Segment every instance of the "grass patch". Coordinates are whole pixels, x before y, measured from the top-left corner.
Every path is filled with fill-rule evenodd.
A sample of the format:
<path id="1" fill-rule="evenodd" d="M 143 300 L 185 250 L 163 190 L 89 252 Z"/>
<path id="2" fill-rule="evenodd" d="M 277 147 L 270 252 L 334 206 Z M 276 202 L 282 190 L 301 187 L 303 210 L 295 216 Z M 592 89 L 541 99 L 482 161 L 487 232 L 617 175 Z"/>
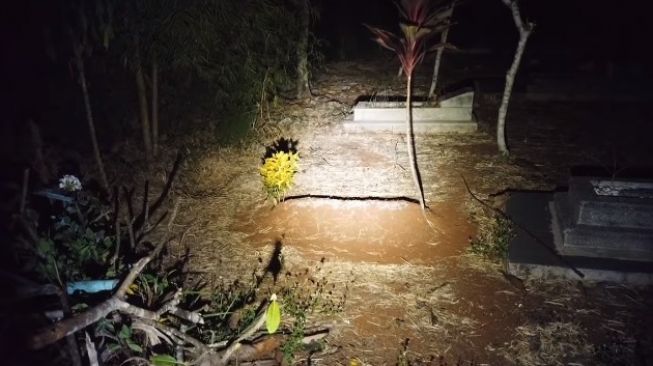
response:
<path id="1" fill-rule="evenodd" d="M 478 235 L 471 241 L 469 249 L 471 253 L 493 260 L 498 260 L 506 258 L 510 241 L 514 236 L 514 226 L 510 220 L 494 215 L 478 220 Z"/>

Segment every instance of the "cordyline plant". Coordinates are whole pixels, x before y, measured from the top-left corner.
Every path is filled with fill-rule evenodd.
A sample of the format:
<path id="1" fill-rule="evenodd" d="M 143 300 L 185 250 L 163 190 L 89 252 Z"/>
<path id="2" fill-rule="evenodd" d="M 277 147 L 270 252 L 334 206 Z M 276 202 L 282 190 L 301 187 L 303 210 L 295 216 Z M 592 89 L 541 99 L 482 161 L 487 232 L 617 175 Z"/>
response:
<path id="1" fill-rule="evenodd" d="M 400 23 L 401 37 L 385 30 L 365 25 L 375 36 L 374 40 L 383 47 L 395 52 L 400 60 L 403 71 L 407 78 L 406 89 L 406 124 L 407 130 L 406 135 L 407 146 L 413 180 L 419 194 L 419 199 L 422 210 L 426 209 L 423 187 L 417 163 L 412 118 L 412 79 L 415 68 L 424 58 L 427 53 L 446 46 L 442 43 L 427 47 L 428 42 L 432 37 L 448 27 L 448 20 L 439 18 L 433 2 L 429 0 L 401 0 L 397 4 L 401 18 Z"/>

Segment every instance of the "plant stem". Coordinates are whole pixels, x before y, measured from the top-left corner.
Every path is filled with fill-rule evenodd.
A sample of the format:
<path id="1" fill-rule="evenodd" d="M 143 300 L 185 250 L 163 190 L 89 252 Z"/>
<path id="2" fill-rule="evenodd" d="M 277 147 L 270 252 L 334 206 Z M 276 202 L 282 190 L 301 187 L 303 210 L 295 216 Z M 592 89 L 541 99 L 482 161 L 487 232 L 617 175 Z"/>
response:
<path id="1" fill-rule="evenodd" d="M 413 181 L 419 194 L 420 207 L 424 213 L 426 208 L 423 188 L 417 162 L 416 151 L 414 137 L 412 113 L 412 72 L 407 74 L 407 87 L 406 110 L 406 114 L 407 134 L 406 139 L 410 165 Z"/>

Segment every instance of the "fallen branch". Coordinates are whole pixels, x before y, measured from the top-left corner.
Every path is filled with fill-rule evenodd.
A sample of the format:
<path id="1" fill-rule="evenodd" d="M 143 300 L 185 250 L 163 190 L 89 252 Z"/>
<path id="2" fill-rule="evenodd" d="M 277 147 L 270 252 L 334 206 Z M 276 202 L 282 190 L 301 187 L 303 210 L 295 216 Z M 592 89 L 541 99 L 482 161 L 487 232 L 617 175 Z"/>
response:
<path id="1" fill-rule="evenodd" d="M 192 323 L 197 324 L 204 324 L 204 320 L 202 316 L 198 312 L 193 312 L 178 308 L 178 306 L 182 299 L 183 291 L 181 288 L 174 295 L 172 300 L 163 305 L 156 313 L 157 314 L 157 318 L 161 316 L 166 313 L 170 313 L 180 318 Z"/>
<path id="2" fill-rule="evenodd" d="M 238 359 L 240 361 L 254 361 L 271 354 L 281 346 L 286 337 L 286 336 L 279 334 L 274 335 L 267 335 L 255 340 L 250 344 L 242 344 L 234 358 Z M 329 334 L 329 330 L 325 328 L 317 332 L 305 335 L 300 342 L 304 345 L 308 345 L 325 337 Z"/>
<path id="3" fill-rule="evenodd" d="M 181 342 L 189 344 L 196 348 L 203 353 L 209 353 L 210 351 L 209 347 L 200 341 L 173 327 L 163 324 L 153 319 L 140 317 L 135 321 L 155 328 L 159 330 L 172 339 L 177 340 L 181 340 Z"/>
<path id="4" fill-rule="evenodd" d="M 283 334 L 261 335 L 250 342 L 246 342 L 247 334 L 251 335 L 255 333 L 257 328 L 263 324 L 258 322 L 261 319 L 265 320 L 265 311 L 262 316 L 245 331 L 226 349 L 222 351 L 213 351 L 204 355 L 196 364 L 200 366 L 224 366 L 233 360 L 238 360 L 240 365 L 278 365 L 278 361 L 264 358 L 269 356 L 275 351 L 280 348 L 287 336 Z M 328 336 L 330 328 L 316 328 L 311 332 L 306 334 L 301 341 L 302 344 L 307 345 Z"/>
<path id="5" fill-rule="evenodd" d="M 61 288 L 51 284 L 40 285 L 30 280 L 8 272 L 0 271 L 0 276 L 6 277 L 18 283 L 15 296 L 11 301 L 20 301 L 23 299 L 45 296 L 57 296 L 61 305 L 61 310 L 55 310 L 55 312 L 61 314 L 61 317 L 70 314 L 70 307 L 68 302 L 67 295 Z M 82 366 L 82 362 L 76 338 L 74 336 L 66 335 L 66 340 L 72 363 L 75 366 Z"/>
<path id="6" fill-rule="evenodd" d="M 249 337 L 257 331 L 265 322 L 266 317 L 267 303 L 261 310 L 258 318 L 232 343 L 225 350 L 220 360 L 222 364 L 226 364 L 232 356 L 233 353 L 241 347 L 241 341 Z"/>
<path id="7" fill-rule="evenodd" d="M 98 356 L 97 353 L 95 345 L 90 338 L 88 332 L 85 332 L 85 340 L 87 352 L 89 360 L 89 366 L 99 366 Z"/>
<path id="8" fill-rule="evenodd" d="M 113 296 L 96 306 L 85 312 L 73 317 L 44 328 L 40 330 L 28 340 L 27 345 L 30 349 L 40 349 L 82 329 L 96 322 L 104 317 L 111 312 L 117 310 L 130 311 L 141 313 L 147 312 L 152 313 L 147 310 L 138 308 L 128 303 L 123 300 L 129 287 L 146 266 L 161 250 L 166 242 L 162 242 L 147 256 L 139 260 L 133 267 L 121 284 L 118 290 Z"/>

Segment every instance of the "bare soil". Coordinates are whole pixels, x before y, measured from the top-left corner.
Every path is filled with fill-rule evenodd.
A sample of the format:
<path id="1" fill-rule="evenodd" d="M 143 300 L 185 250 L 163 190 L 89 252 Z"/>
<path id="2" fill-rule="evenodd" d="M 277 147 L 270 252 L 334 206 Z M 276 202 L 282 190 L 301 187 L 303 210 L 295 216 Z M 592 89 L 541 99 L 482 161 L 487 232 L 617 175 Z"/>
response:
<path id="1" fill-rule="evenodd" d="M 509 159 L 496 155 L 492 125 L 496 115 L 497 95 L 478 95 L 480 131 L 474 134 L 417 136 L 418 157 L 430 210 L 427 223 L 417 204 L 397 197 L 414 197 L 403 136 L 384 134 L 346 134 L 339 125 L 359 96 L 376 94 L 401 95 L 403 84 L 395 78 L 396 64 L 362 63 L 329 64 L 314 86 L 315 97 L 270 111 L 270 116 L 258 124 L 255 133 L 238 147 L 218 148 L 203 143 L 200 135 L 192 144 L 196 147 L 176 188 L 180 204 L 180 226 L 189 228 L 183 244 L 169 248 L 173 257 L 191 253 L 188 268 L 209 283 L 249 279 L 253 269 L 264 275 L 261 265 L 281 245 L 283 272 L 314 271 L 334 287 L 326 296 L 347 297 L 342 312 L 311 315 L 311 323 L 333 325 L 325 352 L 311 355 L 311 365 L 349 365 L 353 358 L 366 365 L 431 364 L 542 365 L 651 365 L 651 360 L 652 290 L 619 285 L 558 281 L 524 281 L 502 275 L 501 264 L 468 254 L 469 241 L 489 214 L 470 198 L 461 180 L 463 175 L 480 197 L 502 209 L 509 189 L 550 190 L 566 180 L 571 166 L 588 165 L 602 167 L 609 175 L 645 163 L 637 137 L 624 133 L 624 140 L 610 132 L 608 121 L 615 109 L 607 106 L 530 104 L 516 97 L 511 106 L 508 123 L 513 156 Z M 265 147 L 281 136 L 298 139 L 301 165 L 290 199 L 274 207 L 265 200 L 257 170 Z M 651 115 L 641 106 L 629 106 L 624 114 L 638 127 Z M 428 79 L 418 76 L 416 94 L 425 93 Z M 284 285 L 284 280 L 265 282 L 271 289 Z M 307 365 L 305 356 L 297 361 Z"/>
<path id="2" fill-rule="evenodd" d="M 472 225 L 468 222 L 467 215 L 457 208 L 440 203 L 432 207 L 425 218 L 418 204 L 399 201 L 382 201 L 323 199 L 310 198 L 298 200 L 288 200 L 275 208 L 261 207 L 241 219 L 248 222 L 234 228 L 247 234 L 246 240 L 255 246 L 264 246 L 280 238 L 284 244 L 295 248 L 308 259 L 315 260 L 325 259 L 388 264 L 407 263 L 425 265 L 432 264 L 436 259 L 463 254 L 467 249 L 468 243 L 474 233 Z M 426 217 L 430 221 L 433 228 L 426 222 Z M 434 212 L 443 213 L 438 216 Z"/>

